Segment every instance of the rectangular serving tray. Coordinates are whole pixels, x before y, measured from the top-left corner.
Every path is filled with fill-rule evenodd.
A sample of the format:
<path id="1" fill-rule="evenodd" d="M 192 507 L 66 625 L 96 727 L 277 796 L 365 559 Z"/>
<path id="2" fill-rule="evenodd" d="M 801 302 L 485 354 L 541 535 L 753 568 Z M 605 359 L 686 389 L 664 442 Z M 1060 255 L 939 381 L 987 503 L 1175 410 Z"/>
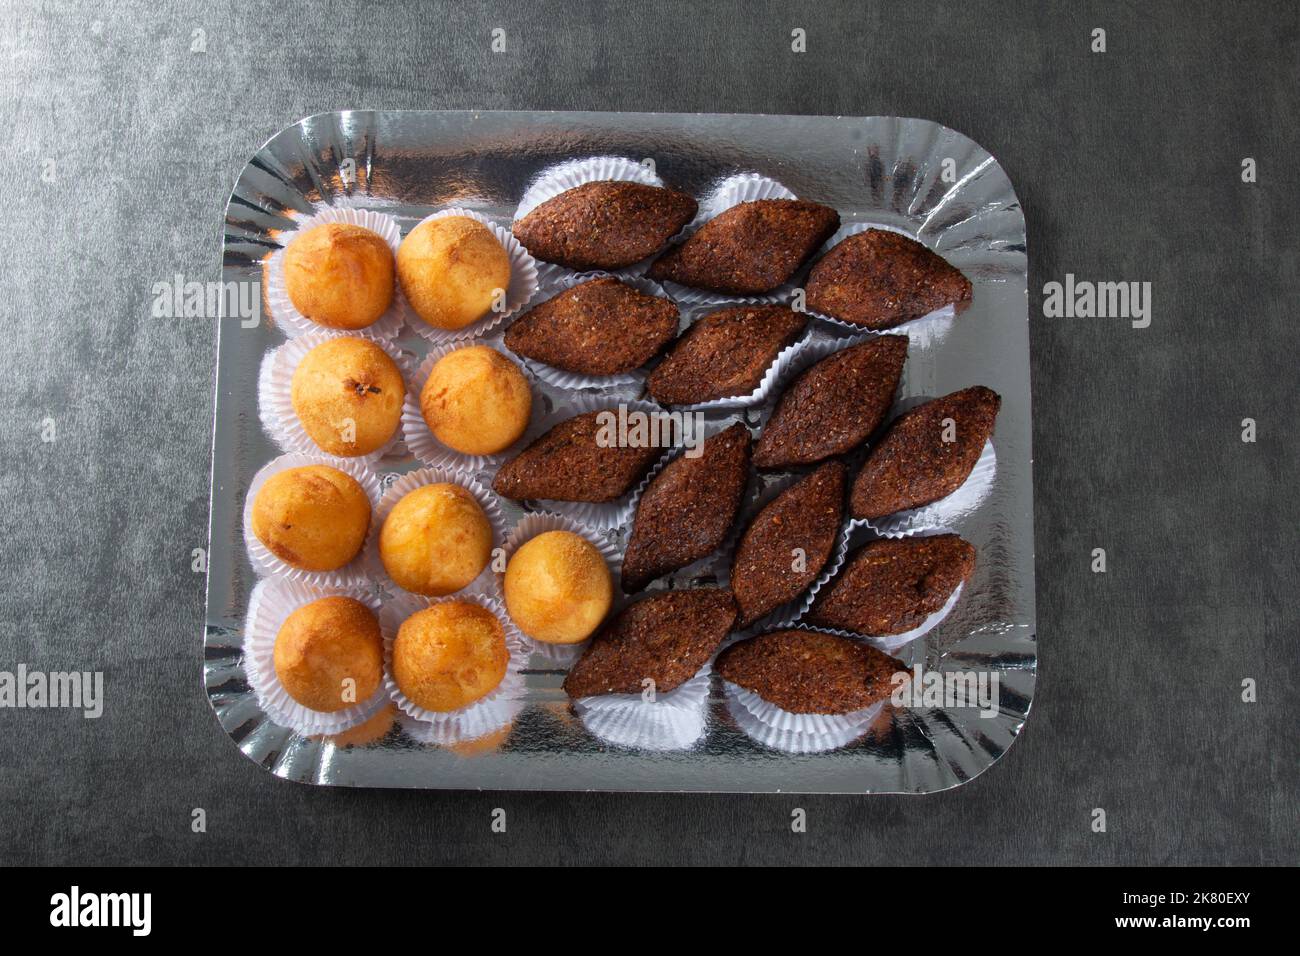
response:
<path id="1" fill-rule="evenodd" d="M 242 651 L 243 619 L 256 578 L 244 547 L 241 518 L 246 490 L 256 470 L 281 453 L 258 425 L 258 363 L 285 338 L 264 316 L 255 326 L 228 315 L 218 323 L 204 677 L 206 693 L 222 725 L 245 756 L 282 778 L 315 784 L 426 788 L 652 791 L 923 793 L 956 787 L 986 770 L 1011 746 L 1029 712 L 1036 672 L 1026 247 L 1023 215 L 1010 182 L 992 155 L 962 135 L 930 121 L 903 118 L 557 112 L 343 111 L 312 116 L 278 133 L 247 163 L 231 195 L 225 221 L 223 281 L 260 284 L 264 260 L 280 246 L 295 220 L 323 204 L 360 203 L 400 219 L 404 233 L 430 212 L 452 205 L 474 209 L 508 226 L 520 195 L 537 172 L 564 160 L 605 154 L 652 161 L 665 183 L 701 197 L 720 177 L 751 171 L 778 180 L 799 196 L 835 206 L 845 223 L 868 222 L 903 230 L 943 255 L 973 281 L 973 302 L 938 343 L 911 348 L 902 398 L 941 395 L 975 383 L 993 387 L 1003 398 L 994 438 L 997 466 L 993 487 L 977 509 L 945 523 L 978 548 L 977 571 L 954 611 L 934 629 L 897 653 L 911 667 L 996 673 L 1000 692 L 996 716 L 983 718 L 975 707 L 888 708 L 866 736 L 837 751 L 799 755 L 763 747 L 741 732 L 727 713 L 715 674 L 706 735 L 688 750 L 661 752 L 614 747 L 591 735 L 574 715 L 560 686 L 565 673 L 535 656 L 526 675 L 526 703 L 509 730 L 478 745 L 446 748 L 414 742 L 395 723 L 362 740 L 305 738 L 266 717 L 246 679 Z M 379 470 L 398 473 L 416 466 L 409 457 L 383 462 Z M 407 332 L 398 344 L 422 355 L 428 344 Z M 610 390 L 613 398 L 635 397 L 627 390 Z M 511 522 L 522 513 L 510 503 Z"/>

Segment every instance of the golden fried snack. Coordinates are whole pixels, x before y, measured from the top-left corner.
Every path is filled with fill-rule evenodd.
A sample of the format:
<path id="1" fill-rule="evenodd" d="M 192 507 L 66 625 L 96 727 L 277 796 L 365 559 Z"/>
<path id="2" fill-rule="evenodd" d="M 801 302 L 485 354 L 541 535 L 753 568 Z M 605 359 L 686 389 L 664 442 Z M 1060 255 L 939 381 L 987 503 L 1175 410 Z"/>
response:
<path id="1" fill-rule="evenodd" d="M 479 345 L 458 349 L 445 355 L 435 363 L 420 394 L 421 412 L 432 433 L 443 444 L 464 454 L 489 455 L 506 449 L 521 437 L 529 422 L 532 402 L 529 382 L 514 362 L 488 346 Z"/>
<path id="2" fill-rule="evenodd" d="M 491 611 L 471 602 L 451 601 L 434 605 L 411 616 L 402 624 L 394 641 L 392 658 L 393 678 L 404 695 L 416 705 L 430 711 L 443 712 L 455 711 L 485 697 L 499 685 L 506 675 L 509 658 L 503 625 Z"/>
<path id="3" fill-rule="evenodd" d="M 419 487 L 402 497 L 388 514 L 380 531 L 379 546 L 381 561 L 392 580 L 407 591 L 428 596 L 445 596 L 467 586 L 482 572 L 490 558 L 493 541 L 492 527 L 484 511 L 469 491 L 457 484 L 439 483 Z"/>
<path id="4" fill-rule="evenodd" d="M 355 330 L 373 325 L 389 308 L 394 293 L 395 265 L 391 248 L 378 234 L 359 226 L 345 223 L 327 223 L 304 230 L 289 242 L 283 257 L 283 263 L 286 291 L 295 308 L 309 320 L 329 328 Z"/>
<path id="5" fill-rule="evenodd" d="M 447 216 L 421 222 L 401 243 L 397 257 L 397 274 L 404 295 L 418 316 L 433 328 L 448 330 L 460 329 L 483 317 L 509 286 L 511 276 L 510 257 L 490 228 L 474 219 L 462 216 Z"/>
<path id="6" fill-rule="evenodd" d="M 273 475 L 264 482 L 253 502 L 251 524 L 254 535 L 274 555 L 293 567 L 309 571 L 333 571 L 349 563 L 360 552 L 370 526 L 371 506 L 363 488 L 354 478 L 331 466 L 311 465 L 288 469 Z"/>
<path id="7" fill-rule="evenodd" d="M 558 530 L 543 533 L 529 540 L 517 550 L 508 563 L 504 580 L 505 601 L 512 620 L 527 635 L 542 642 L 558 644 L 578 643 L 591 635 L 602 622 L 612 603 L 613 590 L 610 572 L 603 557 L 595 546 L 579 535 L 567 531 Z"/>
<path id="8" fill-rule="evenodd" d="M 383 646 L 379 624 L 370 608 L 350 597 L 330 596 L 300 606 L 286 618 L 277 634 L 273 654 L 273 662 L 279 682 L 296 702 L 314 711 L 330 713 L 367 701 L 379 688 L 383 667 Z"/>
<path id="9" fill-rule="evenodd" d="M 398 428 L 405 391 L 402 375 L 394 360 L 376 343 L 359 338 L 343 337 L 329 340 L 310 350 L 299 363 L 291 381 L 291 399 L 293 407 L 308 436 L 325 452 L 342 457 L 364 456 L 378 450 L 390 440 Z"/>

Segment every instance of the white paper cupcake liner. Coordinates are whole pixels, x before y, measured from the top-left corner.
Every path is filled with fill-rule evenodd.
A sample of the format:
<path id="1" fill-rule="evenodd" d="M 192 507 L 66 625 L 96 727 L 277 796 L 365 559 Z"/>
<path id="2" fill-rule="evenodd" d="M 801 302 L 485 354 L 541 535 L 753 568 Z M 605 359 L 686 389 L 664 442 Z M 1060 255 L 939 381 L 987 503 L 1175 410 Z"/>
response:
<path id="1" fill-rule="evenodd" d="M 313 332 L 292 339 L 264 355 L 259 372 L 258 389 L 259 416 L 264 430 L 284 451 L 305 454 L 321 454 L 325 453 L 306 432 L 292 404 L 292 381 L 299 364 L 312 349 L 324 343 L 344 336 L 322 334 Z M 366 455 L 347 456 L 347 460 L 361 462 L 372 468 L 387 455 L 400 452 L 399 444 L 402 438 L 401 419 L 389 440 L 377 450 Z M 409 363 L 393 344 L 372 338 L 368 340 L 379 346 L 395 361 L 402 376 L 406 392 L 409 398 Z"/>
<path id="2" fill-rule="evenodd" d="M 598 156 L 564 162 L 543 170 L 526 189 L 514 214 L 514 222 L 518 222 L 543 203 L 569 190 L 588 182 L 605 181 L 635 182 L 656 187 L 664 187 L 664 182 L 659 176 L 641 163 L 624 157 L 612 156 Z M 574 274 L 574 270 L 559 265 L 538 260 L 537 265 L 540 285 L 549 290 Z M 622 279 L 644 274 L 653 260 L 653 256 L 612 273 Z"/>
<path id="3" fill-rule="evenodd" d="M 519 453 L 556 426 L 574 417 L 596 411 L 608 410 L 616 412 L 620 404 L 631 411 L 652 415 L 668 414 L 658 406 L 648 402 L 595 395 L 575 395 L 554 407 L 552 411 L 538 418 L 536 425 L 513 452 L 511 457 Z M 632 514 L 633 502 L 636 492 L 636 487 L 613 502 L 580 502 L 551 499 L 538 499 L 535 504 L 540 510 L 561 515 L 601 532 L 626 526 Z M 662 448 L 661 455 L 667 452 L 670 448 Z"/>
<path id="4" fill-rule="evenodd" d="M 931 614 L 917 627 L 898 634 L 884 635 L 865 635 L 855 631 L 818 624 L 810 625 L 820 631 L 867 643 L 886 653 L 891 654 L 928 633 L 942 622 L 956 606 L 964 589 L 965 581 L 957 586 L 941 608 Z M 953 532 L 947 527 L 934 527 L 921 532 L 883 535 L 864 523 L 856 522 L 850 524 L 845 540 L 848 547 L 859 548 L 878 538 L 887 537 L 896 539 L 929 536 Z"/>
<path id="5" fill-rule="evenodd" d="M 926 315 L 887 329 L 869 330 L 860 325 L 842 320 L 810 309 L 806 309 L 808 316 L 836 327 L 856 332 L 874 331 L 878 334 L 906 334 L 914 346 L 925 349 L 938 344 L 947 336 L 955 321 L 956 310 L 954 305 L 947 305 Z M 920 243 L 916 235 L 894 226 L 869 222 L 857 222 L 843 225 L 819 251 L 811 261 L 812 267 L 832 249 L 846 238 L 871 229 L 894 232 Z"/>
<path id="6" fill-rule="evenodd" d="M 620 607 L 622 596 L 620 582 L 622 551 L 604 534 L 569 517 L 551 513 L 526 514 L 507 535 L 503 549 L 505 566 L 519 548 L 529 540 L 549 531 L 567 531 L 582 537 L 597 548 L 609 568 L 613 593 L 610 615 L 615 614 Z M 520 629 L 521 638 L 529 651 L 540 655 L 549 662 L 566 667 L 574 662 L 588 647 L 591 638 L 574 644 L 554 644 L 534 639 Z M 496 593 L 504 609 L 504 572 L 495 576 Z"/>
<path id="7" fill-rule="evenodd" d="M 950 524 L 974 513 L 990 492 L 996 472 L 996 453 L 991 438 L 986 443 L 971 473 L 960 487 L 944 498 L 919 508 L 901 511 L 879 519 L 855 519 L 854 524 L 865 524 L 882 536 L 897 537 L 918 531 L 933 529 L 945 524 Z"/>
<path id="8" fill-rule="evenodd" d="M 683 230 L 683 237 L 688 238 L 708 221 L 740 203 L 766 199 L 794 199 L 799 198 L 784 185 L 773 179 L 753 173 L 743 173 L 722 179 L 701 202 L 695 220 Z M 674 299 L 681 303 L 722 305 L 779 303 L 788 301 L 797 286 L 793 281 L 785 283 L 768 294 L 753 296 L 737 296 L 685 286 L 668 280 L 664 285 Z"/>
<path id="9" fill-rule="evenodd" d="M 643 384 L 648 372 L 645 366 L 626 372 L 600 376 L 567 371 L 515 353 L 509 353 L 541 381 L 564 389 L 610 388 Z M 678 334 L 688 325 L 692 313 L 678 303 L 657 283 L 643 277 L 604 272 L 592 272 L 576 273 L 566 269 L 566 275 L 558 278 L 547 290 L 551 294 L 539 301 L 538 305 L 582 283 L 604 277 L 613 277 L 643 293 L 672 301 L 679 311 Z"/>
<path id="10" fill-rule="evenodd" d="M 273 722 L 305 736 L 336 734 L 364 723 L 375 715 L 388 699 L 384 683 L 367 700 L 333 713 L 313 711 L 294 700 L 280 682 L 274 667 L 274 647 L 280 629 L 287 617 L 300 606 L 334 595 L 354 598 L 378 613 L 380 605 L 370 589 L 318 587 L 284 579 L 272 578 L 260 581 L 253 589 L 245 621 L 243 650 L 245 674 L 261 708 Z"/>
<path id="11" fill-rule="evenodd" d="M 841 522 L 830 556 L 813 582 L 796 598 L 775 608 L 748 626 L 734 632 L 726 643 L 729 644 L 753 634 L 790 627 L 808 610 L 819 591 L 842 567 L 849 547 L 850 523 L 846 520 Z M 730 587 L 730 570 L 744 533 L 763 509 L 783 492 L 809 476 L 811 472 L 785 474 L 771 481 L 758 492 L 750 495 L 738 521 L 739 531 L 727 562 L 727 586 Z"/>
<path id="12" fill-rule="evenodd" d="M 414 457 L 427 466 L 452 469 L 473 475 L 485 470 L 494 470 L 525 447 L 540 417 L 539 396 L 533 391 L 529 425 L 522 436 L 503 451 L 489 455 L 473 455 L 460 452 L 444 444 L 435 437 L 424 418 L 421 406 L 421 396 L 434 365 L 447 354 L 472 345 L 485 345 L 491 347 L 516 364 L 523 365 L 519 357 L 510 352 L 496 338 L 479 342 L 450 342 L 434 348 L 411 374 L 408 380 L 408 389 L 401 416 L 401 431 L 406 447 Z"/>
<path id="13" fill-rule="evenodd" d="M 818 753 L 846 746 L 865 734 L 885 706 L 883 701 L 861 710 L 841 715 L 797 714 L 783 710 L 748 690 L 724 680 L 723 687 L 727 708 L 739 728 L 750 738 L 767 747 L 793 753 Z"/>
<path id="14" fill-rule="evenodd" d="M 656 173 L 642 163 L 625 157 L 615 156 L 596 156 L 562 162 L 542 170 L 525 190 L 514 214 L 514 222 L 522 219 L 543 203 L 569 190 L 588 182 L 603 181 L 618 181 L 635 182 L 654 187 L 663 187 L 663 181 Z"/>
<path id="15" fill-rule="evenodd" d="M 646 594 L 676 586 L 688 586 L 688 582 L 700 577 L 713 576 L 719 581 L 727 581 L 731 561 L 742 530 L 741 519 L 745 502 L 753 496 L 757 480 L 752 464 L 748 471 L 747 483 L 741 497 L 741 509 L 738 513 L 721 545 L 711 553 L 687 565 L 659 576 L 648 583 L 638 594 Z M 629 541 L 641 499 L 651 484 L 668 465 L 687 451 L 684 447 L 678 447 L 662 457 L 646 475 L 633 494 L 631 500 L 631 516 L 627 524 Z M 732 415 L 720 420 L 705 422 L 704 441 L 716 435 L 737 423 L 745 423 L 740 416 Z"/>
<path id="16" fill-rule="evenodd" d="M 409 328 L 436 345 L 451 342 L 461 342 L 482 336 L 525 308 L 538 290 L 539 284 L 537 263 L 510 231 L 487 216 L 478 212 L 461 208 L 448 208 L 426 217 L 411 230 L 428 221 L 449 216 L 461 216 L 476 220 L 489 228 L 506 251 L 510 260 L 511 278 L 506 290 L 505 309 L 499 312 L 492 312 L 460 329 L 450 330 L 436 328 L 423 320 L 411 305 L 407 307 Z"/>
<path id="17" fill-rule="evenodd" d="M 376 233 L 389 245 L 394 257 L 394 295 L 389 308 L 371 325 L 359 330 L 335 329 L 313 321 L 302 314 L 293 304 L 288 294 L 284 274 L 284 247 L 278 250 L 265 261 L 266 301 L 273 323 L 289 337 L 318 333 L 335 336 L 354 335 L 388 342 L 397 337 L 408 320 L 408 307 L 396 280 L 395 261 L 401 238 L 400 226 L 395 218 L 373 210 L 351 206 L 327 206 L 300 220 L 296 232 L 283 236 L 286 246 L 296 236 L 315 226 L 335 222 L 356 225 Z"/>
<path id="18" fill-rule="evenodd" d="M 702 737 L 705 729 L 712 664 L 706 663 L 697 674 L 674 690 L 649 703 L 636 694 L 616 694 L 579 698 L 572 701 L 575 711 L 586 728 L 599 739 L 620 746 L 657 751 L 685 749 Z"/>
<path id="19" fill-rule="evenodd" d="M 255 474 L 246 493 L 243 514 L 244 539 L 254 571 L 260 576 L 275 576 L 300 583 L 321 587 L 369 587 L 370 579 L 365 555 L 377 532 L 374 514 L 381 496 L 380 484 L 377 476 L 358 461 L 338 458 L 321 454 L 303 454 L 291 453 L 273 459 Z M 294 567 L 273 554 L 253 533 L 252 524 L 253 506 L 258 493 L 269 478 L 286 470 L 311 465 L 326 465 L 348 474 L 360 484 L 370 502 L 371 512 L 370 526 L 361 550 L 348 564 L 334 571 L 309 571 Z"/>
<path id="20" fill-rule="evenodd" d="M 395 597 L 406 596 L 419 600 L 425 599 L 406 591 L 389 576 L 381 557 L 379 539 L 383 524 L 398 501 L 411 492 L 425 485 L 443 483 L 456 484 L 470 492 L 485 514 L 493 531 L 493 551 L 488 563 L 473 582 L 446 598 L 475 594 L 492 593 L 492 564 L 505 539 L 505 521 L 495 496 L 469 475 L 450 469 L 423 468 L 400 475 L 385 488 L 375 508 L 373 520 L 376 530 L 366 549 L 366 561 L 371 575 L 387 593 Z"/>
<path id="21" fill-rule="evenodd" d="M 510 723 L 522 708 L 525 684 L 522 672 L 526 662 L 521 636 L 498 601 L 489 595 L 460 592 L 456 595 L 434 599 L 426 599 L 407 594 L 386 597 L 380 614 L 385 626 L 385 688 L 388 696 L 403 714 L 427 727 L 410 729 L 421 742 L 449 745 L 477 739 L 498 730 Z M 502 681 L 493 691 L 463 708 L 447 712 L 430 711 L 414 703 L 404 694 L 393 676 L 392 662 L 393 644 L 402 623 L 420 610 L 451 601 L 471 602 L 487 609 L 501 621 L 510 658 Z"/>

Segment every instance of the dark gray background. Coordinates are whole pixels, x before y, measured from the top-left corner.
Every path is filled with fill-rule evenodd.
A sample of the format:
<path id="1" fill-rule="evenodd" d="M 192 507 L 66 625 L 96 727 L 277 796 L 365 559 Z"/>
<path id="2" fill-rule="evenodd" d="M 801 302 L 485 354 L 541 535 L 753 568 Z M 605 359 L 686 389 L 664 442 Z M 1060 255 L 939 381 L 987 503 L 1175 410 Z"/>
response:
<path id="1" fill-rule="evenodd" d="M 631 4 L 182 4 L 134 0 L 110 4 L 16 3 L 0 15 L 0 107 L 7 135 L 2 324 L 0 667 L 104 670 L 108 709 L 99 721 L 66 711 L 0 710 L 0 862 L 381 862 L 1296 863 L 1300 858 L 1295 737 L 1297 534 L 1295 415 L 1299 243 L 1296 238 L 1300 12 L 1274 4 L 1091 7 L 1077 3 Z M 998 765 L 968 786 L 932 797 L 777 797 L 390 792 L 316 789 L 275 780 L 241 756 L 213 718 L 199 683 L 204 577 L 190 572 L 190 549 L 206 544 L 214 328 L 210 321 L 151 319 L 152 284 L 181 273 L 186 281 L 218 279 L 223 206 L 240 168 L 267 137 L 305 115 L 340 108 L 582 109 L 909 115 L 937 120 L 967 134 L 999 157 L 1021 196 L 1029 226 L 1040 680 L 1024 736 Z M 1154 321 L 1142 331 L 1119 319 L 1042 319 L 1041 286 L 1069 271 L 1085 279 L 1153 282 Z M 491 835 L 489 812 L 506 806 L 510 832 Z M 792 807 L 808 809 L 808 833 L 790 833 Z M 1259 183 L 1241 183 L 1240 161 L 1257 158 Z M 1241 678 L 1258 681 L 1259 703 L 1241 703 Z M 1108 573 L 1089 572 L 1092 548 L 1107 549 Z M 1089 52 L 1092 28 L 1106 28 L 1108 53 Z M 491 28 L 507 30 L 508 53 L 490 52 Z M 790 52 L 792 28 L 807 29 L 808 53 Z M 1258 420 L 1258 443 L 1240 441 L 1242 418 Z M 208 833 L 190 832 L 193 807 L 208 811 Z M 1090 831 L 1092 808 L 1107 809 L 1108 833 Z M 189 52 L 194 29 L 206 31 L 206 53 Z M 43 419 L 56 421 L 56 441 L 41 442 Z"/>

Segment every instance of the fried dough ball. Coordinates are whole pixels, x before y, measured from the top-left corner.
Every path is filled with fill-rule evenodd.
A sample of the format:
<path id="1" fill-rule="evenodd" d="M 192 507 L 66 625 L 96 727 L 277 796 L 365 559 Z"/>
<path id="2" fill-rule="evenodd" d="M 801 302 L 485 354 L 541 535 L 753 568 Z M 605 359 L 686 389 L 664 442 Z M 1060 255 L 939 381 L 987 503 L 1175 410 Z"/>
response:
<path id="1" fill-rule="evenodd" d="M 274 555 L 293 567 L 309 571 L 333 571 L 349 563 L 361 551 L 372 519 L 370 501 L 361 485 L 348 474 L 327 465 L 310 465 L 277 472 L 264 482 L 254 499 L 251 514 L 251 525 L 254 535 Z"/>
<path id="2" fill-rule="evenodd" d="M 354 598 L 332 596 L 313 601 L 298 608 L 285 619 L 276 637 L 273 656 L 275 670 L 281 684 L 296 702 L 314 711 L 332 713 L 366 701 L 377 691 L 382 677 L 383 645 L 379 624 L 372 610 Z"/>
<path id="3" fill-rule="evenodd" d="M 395 260 L 391 248 L 377 233 L 357 225 L 334 222 L 309 228 L 291 240 L 284 253 L 283 262 L 286 291 L 295 308 L 305 317 L 323 326 L 336 329 L 357 330 L 373 325 L 390 307 L 395 287 Z"/>
<path id="4" fill-rule="evenodd" d="M 460 329 L 483 317 L 492 307 L 498 295 L 503 296 L 510 283 L 511 271 L 509 256 L 490 228 L 474 219 L 462 216 L 446 216 L 421 222 L 401 243 L 397 257 L 398 278 L 407 301 L 420 318 L 434 328 L 449 330 Z"/>

